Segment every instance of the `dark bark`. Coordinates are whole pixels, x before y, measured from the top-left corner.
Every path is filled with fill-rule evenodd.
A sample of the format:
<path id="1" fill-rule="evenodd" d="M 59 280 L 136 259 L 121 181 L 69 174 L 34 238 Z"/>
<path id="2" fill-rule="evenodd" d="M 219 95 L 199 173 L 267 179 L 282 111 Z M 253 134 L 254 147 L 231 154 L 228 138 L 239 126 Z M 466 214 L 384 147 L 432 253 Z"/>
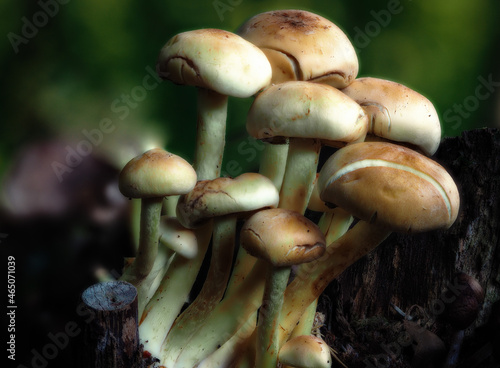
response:
<path id="1" fill-rule="evenodd" d="M 141 348 L 139 341 L 138 328 L 137 293 L 136 288 L 131 284 L 120 281 L 97 283 L 86 289 L 82 295 L 83 302 L 94 318 L 86 325 L 82 358 L 83 367 L 88 368 L 140 368 L 144 367 Z"/>
<path id="2" fill-rule="evenodd" d="M 475 328 L 486 325 L 494 302 L 500 300 L 500 243 L 500 131 L 496 129 L 481 129 L 465 132 L 459 137 L 445 138 L 433 159 L 445 167 L 455 180 L 459 189 L 461 200 L 460 212 L 456 222 L 449 230 L 418 234 L 392 234 L 381 246 L 349 268 L 327 290 L 322 297 L 320 309 L 327 314 L 327 330 L 335 335 L 338 340 L 346 338 L 344 342 L 360 338 L 358 332 L 371 323 L 375 325 L 394 322 L 387 334 L 395 338 L 400 325 L 395 326 L 399 317 L 391 303 L 405 311 L 412 310 L 425 314 L 428 327 L 439 333 L 444 340 L 448 337 L 446 324 L 438 324 L 447 300 L 442 293 L 448 284 L 455 285 L 454 276 L 459 271 L 464 272 L 477 279 L 485 291 L 485 300 L 477 319 L 467 331 L 466 336 L 472 337 Z M 373 354 L 386 353 L 380 343 L 376 343 L 377 351 L 366 351 Z M 382 340 L 386 347 L 388 343 L 385 336 Z M 384 329 L 379 326 L 379 332 Z"/>

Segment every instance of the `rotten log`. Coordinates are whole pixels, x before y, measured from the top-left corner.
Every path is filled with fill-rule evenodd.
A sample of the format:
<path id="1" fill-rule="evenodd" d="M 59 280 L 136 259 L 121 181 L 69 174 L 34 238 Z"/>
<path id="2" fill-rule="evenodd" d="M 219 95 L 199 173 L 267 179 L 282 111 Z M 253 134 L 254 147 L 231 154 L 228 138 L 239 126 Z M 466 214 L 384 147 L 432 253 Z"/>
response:
<path id="1" fill-rule="evenodd" d="M 353 265 L 328 287 L 320 301 L 319 310 L 326 315 L 324 333 L 330 337 L 330 342 L 339 352 L 349 367 L 364 367 L 369 366 L 400 367 L 406 366 L 400 358 L 408 349 L 400 345 L 392 352 L 384 348 L 395 342 L 400 335 L 401 319 L 393 305 L 405 312 L 427 315 L 427 327 L 437 333 L 449 344 L 449 327 L 439 322 L 446 303 L 442 293 L 446 288 L 454 285 L 454 275 L 458 272 L 464 272 L 478 280 L 485 291 L 485 300 L 476 322 L 465 331 L 465 338 L 469 340 L 469 346 L 474 346 L 474 339 L 481 340 L 476 349 L 486 347 L 487 351 L 480 366 L 486 367 L 487 358 L 494 362 L 493 355 L 500 347 L 492 345 L 495 338 L 490 335 L 500 335 L 498 329 L 485 337 L 474 336 L 480 331 L 487 330 L 492 331 L 492 320 L 491 311 L 500 299 L 500 132 L 496 129 L 480 129 L 464 132 L 460 137 L 445 138 L 433 159 L 445 167 L 456 181 L 461 197 L 461 204 L 458 219 L 450 229 L 420 234 L 393 234 L 377 249 Z M 377 357 L 370 361 L 364 355 Z M 467 357 L 463 352 L 462 361 L 467 361 Z"/>
<path id="2" fill-rule="evenodd" d="M 139 339 L 138 326 L 137 291 L 133 285 L 122 281 L 110 281 L 92 285 L 82 293 L 82 300 L 89 312 L 93 317 L 85 328 L 83 342 L 82 367 L 89 368 L 145 368 Z"/>

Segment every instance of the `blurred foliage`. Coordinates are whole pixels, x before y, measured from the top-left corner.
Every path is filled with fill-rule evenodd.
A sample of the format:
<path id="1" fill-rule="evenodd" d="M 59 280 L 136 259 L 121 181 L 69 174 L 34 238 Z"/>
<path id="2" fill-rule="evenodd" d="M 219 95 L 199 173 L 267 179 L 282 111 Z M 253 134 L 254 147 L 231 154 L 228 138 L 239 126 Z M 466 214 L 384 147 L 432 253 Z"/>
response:
<path id="1" fill-rule="evenodd" d="M 348 35 L 357 49 L 360 62 L 360 76 L 375 76 L 398 81 L 422 93 L 432 101 L 441 115 L 444 136 L 458 135 L 462 130 L 494 125 L 498 91 L 479 101 L 474 99 L 480 77 L 500 81 L 498 62 L 500 34 L 497 18 L 500 13 L 500 3 L 495 0 L 359 0 L 355 1 L 285 0 L 202 0 L 138 2 L 111 0 L 63 1 L 41 0 L 33 1 L 0 2 L 0 10 L 3 17 L 0 28 L 5 40 L 0 44 L 1 71 L 0 104 L 2 115 L 0 135 L 0 175 L 21 147 L 36 140 L 64 137 L 75 144 L 84 139 L 83 130 L 98 129 L 102 119 L 110 119 L 116 129 L 104 135 L 102 141 L 93 148 L 110 156 L 118 166 L 130 159 L 133 154 L 121 148 L 145 140 L 144 146 L 159 144 L 191 161 L 193 156 L 196 115 L 194 89 L 162 82 L 149 89 L 142 88 L 147 78 L 150 88 L 156 80 L 146 76 L 154 69 L 158 53 L 163 44 L 176 33 L 192 29 L 212 27 L 234 31 L 249 17 L 264 11 L 288 8 L 300 8 L 320 14 L 338 24 Z M 252 100 L 230 99 L 226 161 L 228 156 L 238 161 L 238 171 L 255 169 L 257 161 L 253 156 L 242 154 L 247 135 L 244 127 L 246 112 Z M 463 104 L 468 97 L 469 108 L 461 112 L 453 111 L 455 104 Z M 28 22 L 36 26 L 28 37 Z M 12 38 L 23 37 L 23 42 L 17 43 Z M 128 96 L 134 93 L 133 102 Z"/>

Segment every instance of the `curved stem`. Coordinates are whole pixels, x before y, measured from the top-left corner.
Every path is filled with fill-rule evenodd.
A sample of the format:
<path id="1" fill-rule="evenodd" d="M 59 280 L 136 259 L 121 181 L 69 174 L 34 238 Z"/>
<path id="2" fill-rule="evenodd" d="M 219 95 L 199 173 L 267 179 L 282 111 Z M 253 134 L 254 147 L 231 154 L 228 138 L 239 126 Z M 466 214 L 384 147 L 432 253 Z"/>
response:
<path id="1" fill-rule="evenodd" d="M 282 343 L 287 340 L 301 316 L 311 303 L 318 298 L 331 281 L 337 277 L 346 269 L 356 261 L 378 246 L 391 232 L 387 229 L 360 220 L 353 228 L 348 231 L 336 241 L 328 246 L 324 256 L 312 262 L 299 266 L 296 278 L 286 287 L 282 314 L 287 317 L 280 325 L 280 342 Z"/>
<path id="2" fill-rule="evenodd" d="M 186 302 L 189 296 L 192 287 L 196 279 L 210 241 L 212 222 L 196 230 L 195 231 L 198 241 L 198 253 L 196 257 L 192 259 L 187 259 L 178 255 L 173 260 L 159 287 L 147 305 L 142 315 L 139 328 L 141 339 L 144 345 L 144 349 L 156 357 L 160 357 L 160 350 L 163 342 L 175 319 Z"/>
<path id="3" fill-rule="evenodd" d="M 139 245 L 134 263 L 123 273 L 121 280 L 126 281 L 134 285 L 138 285 L 141 281 L 145 279 L 152 269 L 158 252 L 159 232 L 159 227 L 163 198 L 145 198 L 141 200 L 140 226 Z"/>
<path id="4" fill-rule="evenodd" d="M 318 225 L 325 236 L 326 244 L 331 244 L 346 232 L 353 221 L 353 217 L 347 212 L 341 208 L 337 207 L 329 212 L 324 212 L 319 220 Z M 313 327 L 316 314 L 318 299 L 315 299 L 307 308 L 306 310 L 300 318 L 299 322 L 295 328 L 294 328 L 290 338 L 297 336 L 311 334 Z"/>
<path id="5" fill-rule="evenodd" d="M 228 298 L 222 300 L 208 317 L 200 329 L 185 345 L 178 357 L 176 361 L 175 367 L 184 368 L 192 368 L 202 360 L 211 354 L 227 341 L 244 326 L 253 329 L 256 327 L 247 324 L 249 317 L 260 307 L 263 296 L 265 280 L 262 276 L 267 269 L 266 261 L 258 260 L 248 276 L 237 290 Z"/>
<path id="6" fill-rule="evenodd" d="M 288 152 L 289 147 L 288 144 L 272 144 L 264 142 L 264 149 L 261 154 L 260 160 L 259 173 L 269 178 L 274 184 L 278 191 L 280 191 L 282 184 L 285 171 L 286 164 Z"/>
<path id="7" fill-rule="evenodd" d="M 284 177 L 280 193 L 280 200 L 279 207 L 286 209 L 293 210 L 302 214 L 305 212 L 312 190 L 314 181 L 316 177 L 317 166 L 321 145 L 319 140 L 308 139 L 290 138 L 289 148 Z"/>
<path id="8" fill-rule="evenodd" d="M 235 292 L 240 286 L 254 266 L 257 260 L 258 259 L 248 254 L 244 248 L 240 246 L 239 248 L 230 278 L 228 282 L 224 297 L 224 299 L 227 298 Z"/>
<path id="9" fill-rule="evenodd" d="M 287 284 L 291 269 L 290 267 L 276 267 L 270 266 L 266 282 L 265 287 L 262 305 L 260 309 L 257 330 L 256 366 L 262 368 L 274 368 L 277 366 L 279 347 L 279 326 L 280 314 L 283 301 L 283 295 Z"/>
<path id="10" fill-rule="evenodd" d="M 205 180 L 211 180 L 220 176 L 225 143 L 225 137 L 228 97 L 213 91 L 198 88 L 198 98 L 197 102 L 198 116 L 195 156 L 193 165 L 196 172 L 198 181 Z"/>
<path id="11" fill-rule="evenodd" d="M 232 215 L 214 218 L 212 249 L 212 253 L 210 265 L 204 284 L 200 292 L 196 298 L 181 315 L 177 317 L 161 348 L 164 366 L 169 366 L 173 365 L 178 354 L 186 343 L 201 327 L 205 319 L 212 311 L 222 298 L 227 284 L 231 269 L 234 247 L 237 217 Z"/>
<path id="12" fill-rule="evenodd" d="M 232 367 L 236 366 L 239 368 L 243 368 L 244 366 L 241 358 L 247 354 L 249 349 L 249 344 L 252 342 L 250 338 L 255 330 L 254 328 L 256 324 L 257 312 L 256 310 L 251 316 L 246 324 L 225 343 L 213 353 L 202 361 L 201 361 L 197 368 L 209 368 Z"/>

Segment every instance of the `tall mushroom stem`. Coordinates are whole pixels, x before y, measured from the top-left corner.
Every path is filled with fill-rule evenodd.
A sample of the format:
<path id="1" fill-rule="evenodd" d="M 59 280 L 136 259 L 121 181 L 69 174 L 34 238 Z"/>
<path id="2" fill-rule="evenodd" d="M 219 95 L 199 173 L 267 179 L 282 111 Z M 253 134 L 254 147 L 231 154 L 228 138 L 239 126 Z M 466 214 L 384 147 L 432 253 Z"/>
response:
<path id="1" fill-rule="evenodd" d="M 338 206 L 330 212 L 324 212 L 319 221 L 318 226 L 325 236 L 327 245 L 332 243 L 347 232 L 353 220 L 352 215 L 348 213 Z M 307 308 L 301 317 L 298 324 L 294 328 L 290 337 L 291 338 L 298 336 L 311 334 L 315 318 L 318 300 L 316 298 Z"/>
<path id="2" fill-rule="evenodd" d="M 259 170 L 259 173 L 267 177 L 273 182 L 276 187 L 278 191 L 280 191 L 283 181 L 289 147 L 286 143 L 282 144 L 278 144 L 264 143 L 264 149 L 261 154 Z"/>
<path id="3" fill-rule="evenodd" d="M 274 368 L 277 364 L 279 347 L 278 343 L 279 337 L 279 326 L 280 314 L 283 302 L 283 296 L 288 280 L 291 271 L 291 267 L 278 267 L 270 266 L 268 270 L 268 274 L 265 286 L 262 305 L 260 309 L 257 331 L 257 339 L 256 366 L 264 368 Z"/>
<path id="4" fill-rule="evenodd" d="M 225 143 L 225 135 L 227 114 L 228 96 L 206 89 L 198 88 L 197 99 L 198 119 L 194 165 L 198 180 L 209 180 L 214 179 L 220 176 Z"/>
<path id="5" fill-rule="evenodd" d="M 197 276 L 210 241 L 211 234 L 212 221 L 195 231 L 198 241 L 198 253 L 194 259 L 187 259 L 178 255 L 173 260 L 159 287 L 147 305 L 142 315 L 139 328 L 141 339 L 144 344 L 144 349 L 156 357 L 159 357 L 162 344 L 175 319 L 188 299 L 189 294 Z"/>
<path id="6" fill-rule="evenodd" d="M 141 203 L 140 228 L 139 245 L 135 261 L 125 272 L 121 279 L 136 285 L 147 277 L 153 267 L 158 252 L 159 232 L 159 227 L 163 198 L 154 197 L 152 198 L 142 198 Z"/>
<path id="7" fill-rule="evenodd" d="M 257 261 L 254 267 L 248 276 L 229 298 L 223 299 L 215 308 L 213 312 L 209 315 L 200 329 L 185 345 L 176 360 L 176 367 L 192 367 L 211 354 L 221 345 L 227 341 L 244 326 L 254 329 L 256 326 L 249 326 L 247 323 L 252 314 L 260 307 L 262 300 L 265 280 L 262 276 L 267 271 L 267 264 L 263 261 Z"/>
<path id="8" fill-rule="evenodd" d="M 162 350 L 163 364 L 167 366 L 173 365 L 178 354 L 186 343 L 201 327 L 206 317 L 215 307 L 222 298 L 229 276 L 231 269 L 235 238 L 236 226 L 237 219 L 236 215 L 228 215 L 214 219 L 214 225 L 212 247 L 212 254 L 217 256 L 212 260 L 203 286 L 197 297 L 175 321 L 165 340 L 162 345 Z"/>
<path id="9" fill-rule="evenodd" d="M 312 191 L 313 185 L 316 175 L 318 161 L 321 144 L 319 140 L 313 139 L 290 138 L 290 141 L 284 177 L 280 193 L 280 199 L 279 208 L 293 210 L 301 214 L 304 213 Z"/>
<path id="10" fill-rule="evenodd" d="M 280 322 L 280 343 L 286 341 L 304 312 L 311 303 L 318 298 L 331 281 L 340 275 L 346 268 L 378 246 L 392 232 L 388 229 L 360 220 L 353 228 L 327 247 L 325 254 L 317 260 L 306 264 L 300 265 L 295 279 L 289 284 L 285 291 L 282 315 L 287 317 Z"/>

